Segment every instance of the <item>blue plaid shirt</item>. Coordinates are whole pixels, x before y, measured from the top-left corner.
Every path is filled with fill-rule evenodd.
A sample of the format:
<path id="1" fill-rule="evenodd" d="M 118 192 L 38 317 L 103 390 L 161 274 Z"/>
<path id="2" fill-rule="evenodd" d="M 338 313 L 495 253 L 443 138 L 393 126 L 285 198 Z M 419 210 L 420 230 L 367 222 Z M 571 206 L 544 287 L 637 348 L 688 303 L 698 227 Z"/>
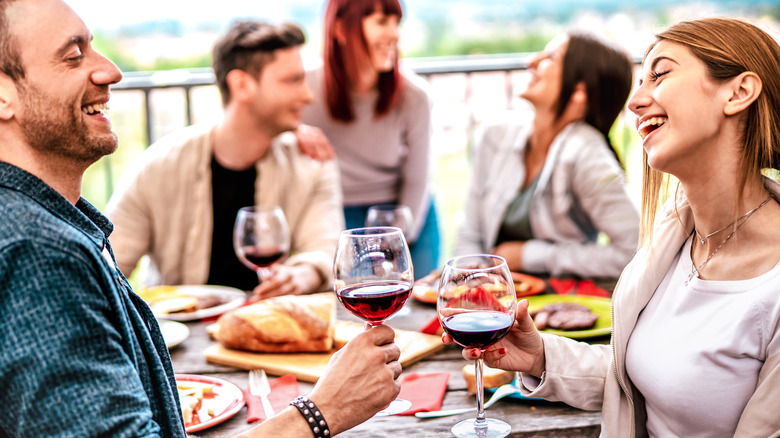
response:
<path id="1" fill-rule="evenodd" d="M 59 437 L 113 436 L 154 437 L 180 437 L 185 435 L 170 358 L 157 324 L 148 307 L 130 288 L 125 278 L 117 269 L 108 241 L 113 225 L 82 197 L 74 206 L 40 179 L 12 165 L 0 161 L 0 301 L 0 436 Z"/>

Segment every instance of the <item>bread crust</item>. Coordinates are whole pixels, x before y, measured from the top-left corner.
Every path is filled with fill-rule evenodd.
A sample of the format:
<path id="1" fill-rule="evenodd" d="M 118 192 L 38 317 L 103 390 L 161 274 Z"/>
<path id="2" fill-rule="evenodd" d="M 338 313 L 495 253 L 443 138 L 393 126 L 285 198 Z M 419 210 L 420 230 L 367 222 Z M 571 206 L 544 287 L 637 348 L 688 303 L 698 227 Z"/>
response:
<path id="1" fill-rule="evenodd" d="M 229 348 L 259 352 L 280 353 L 307 352 L 327 352 L 333 348 L 336 313 L 336 297 L 331 293 L 320 293 L 311 295 L 278 297 L 265 300 L 227 312 L 219 318 L 215 338 L 225 346 Z"/>

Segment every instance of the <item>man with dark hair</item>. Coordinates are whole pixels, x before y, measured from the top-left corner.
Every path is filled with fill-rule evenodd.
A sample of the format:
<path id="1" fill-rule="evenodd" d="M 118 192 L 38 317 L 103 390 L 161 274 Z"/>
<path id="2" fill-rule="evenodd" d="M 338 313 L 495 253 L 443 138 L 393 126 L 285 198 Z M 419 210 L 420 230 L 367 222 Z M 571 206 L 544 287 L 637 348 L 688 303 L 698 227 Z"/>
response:
<path id="1" fill-rule="evenodd" d="M 83 173 L 93 162 L 116 149 L 118 142 L 106 113 L 110 86 L 122 79 L 120 70 L 91 46 L 92 35 L 79 17 L 61 0 L 0 0 L 0 219 L 0 437 L 37 436 L 112 436 L 185 437 L 185 432 L 171 362 L 158 325 L 148 306 L 133 292 L 116 265 L 109 240 L 112 224 L 80 195 Z M 337 353 L 308 398 L 316 403 L 331 435 L 363 422 L 398 395 L 399 351 L 390 328 L 383 325 L 360 334 Z M 312 436 L 304 413 L 291 406 L 248 432 L 245 436 Z M 283 48 L 267 70 L 287 56 Z M 234 81 L 255 81 L 237 76 Z M 355 386 L 371 390 L 354 391 Z"/>
<path id="2" fill-rule="evenodd" d="M 299 127 L 302 108 L 313 99 L 306 83 L 299 49 L 305 39 L 301 29 L 292 24 L 276 25 L 253 21 L 243 21 L 234 24 L 216 44 L 213 53 L 214 70 L 224 105 L 224 117 L 215 125 L 187 127 L 154 143 L 123 175 L 107 208 L 107 214 L 117 227 L 111 239 L 121 271 L 129 276 L 142 256 L 149 254 L 150 264 L 145 282 L 149 284 L 216 284 L 252 290 L 261 298 L 287 294 L 299 294 L 329 288 L 333 257 L 339 232 L 344 228 L 338 170 L 334 161 L 316 161 L 298 152 L 295 136 L 288 132 Z M 257 275 L 239 261 L 234 252 L 232 234 L 234 222 L 239 208 L 252 205 L 281 206 L 291 231 L 292 255 L 284 263 L 274 266 L 272 275 L 258 283 Z"/>

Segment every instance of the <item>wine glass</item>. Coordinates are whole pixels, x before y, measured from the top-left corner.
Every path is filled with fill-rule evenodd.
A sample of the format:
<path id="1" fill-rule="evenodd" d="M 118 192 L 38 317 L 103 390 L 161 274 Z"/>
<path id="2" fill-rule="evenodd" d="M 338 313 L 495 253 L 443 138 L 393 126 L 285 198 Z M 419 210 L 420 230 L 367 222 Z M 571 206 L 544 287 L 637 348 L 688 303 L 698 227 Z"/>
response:
<path id="1" fill-rule="evenodd" d="M 368 207 L 365 223 L 365 227 L 383 227 L 390 226 L 400 228 L 406 238 L 413 227 L 412 211 L 408 206 L 400 204 L 379 204 Z"/>
<path id="2" fill-rule="evenodd" d="M 407 239 L 413 226 L 412 212 L 408 206 L 400 204 L 378 204 L 369 207 L 367 213 L 365 223 L 365 227 L 396 227 L 400 229 Z M 407 307 L 403 307 L 392 317 L 409 315 L 412 311 Z"/>
<path id="3" fill-rule="evenodd" d="M 234 243 L 234 249 L 238 258 L 244 265 L 257 272 L 259 283 L 270 274 L 270 266 L 286 257 L 290 249 L 290 234 L 284 213 L 279 206 L 252 206 L 241 208 L 237 215 L 233 233 Z"/>
<path id="4" fill-rule="evenodd" d="M 501 339 L 508 333 L 514 322 L 517 299 L 511 274 L 504 259 L 493 255 L 472 255 L 452 258 L 445 264 L 440 282 L 437 303 L 437 309 L 439 320 L 443 328 L 456 343 L 466 348 L 478 348 L 482 351 Z M 459 438 L 496 438 L 508 436 L 512 428 L 502 420 L 486 419 L 484 411 L 483 360 L 481 356 L 475 363 L 478 412 L 475 420 L 465 420 L 458 423 L 452 428 L 452 433 Z"/>
<path id="5" fill-rule="evenodd" d="M 376 327 L 402 308 L 410 296 L 414 280 L 410 253 L 402 231 L 396 227 L 369 227 L 342 231 L 339 237 L 334 263 L 333 278 L 336 295 L 343 306 L 354 315 L 367 322 L 367 326 Z M 391 415 L 403 412 L 411 408 L 411 402 L 401 399 L 397 399 L 376 415 Z"/>

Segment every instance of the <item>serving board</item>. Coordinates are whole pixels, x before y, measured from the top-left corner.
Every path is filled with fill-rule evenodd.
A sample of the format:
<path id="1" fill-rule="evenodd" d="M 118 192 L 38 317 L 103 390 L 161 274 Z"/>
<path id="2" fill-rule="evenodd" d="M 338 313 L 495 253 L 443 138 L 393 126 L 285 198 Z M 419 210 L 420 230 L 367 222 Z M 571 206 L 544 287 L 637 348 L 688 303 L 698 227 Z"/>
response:
<path id="1" fill-rule="evenodd" d="M 336 321 L 335 338 L 336 349 L 326 353 L 257 353 L 226 348 L 218 343 L 208 347 L 205 351 L 207 361 L 219 364 L 232 366 L 244 369 L 264 369 L 268 374 L 278 375 L 293 374 L 300 380 L 315 383 L 324 372 L 328 362 L 335 351 L 363 330 L 363 324 L 349 321 Z M 404 367 L 431 355 L 442 349 L 444 345 L 440 337 L 413 331 L 395 329 L 396 335 L 395 341 L 401 350 L 400 363 Z"/>

